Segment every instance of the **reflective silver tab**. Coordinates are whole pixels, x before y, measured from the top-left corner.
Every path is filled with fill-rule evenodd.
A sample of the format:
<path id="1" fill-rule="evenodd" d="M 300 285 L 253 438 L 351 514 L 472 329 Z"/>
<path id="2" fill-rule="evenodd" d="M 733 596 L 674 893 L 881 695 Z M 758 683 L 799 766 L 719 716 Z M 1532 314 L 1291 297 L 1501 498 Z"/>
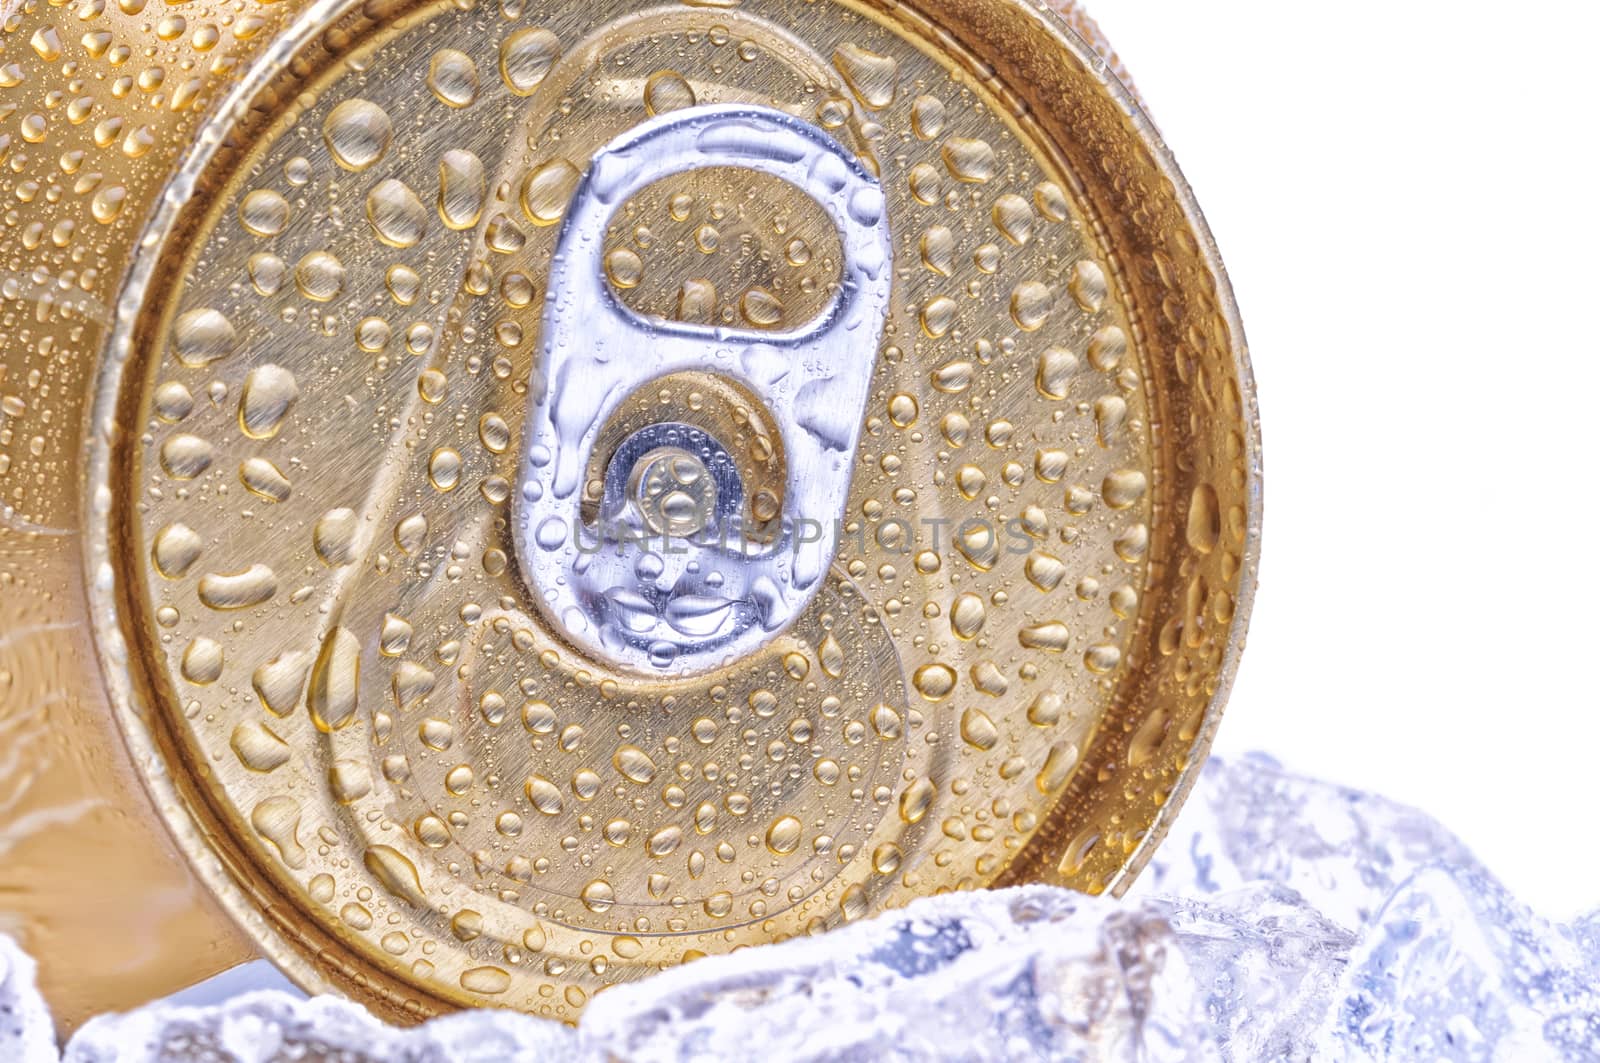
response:
<path id="1" fill-rule="evenodd" d="M 519 564 L 541 607 L 584 652 L 645 675 L 686 675 L 749 653 L 789 626 L 814 596 L 835 553 L 868 392 L 891 293 L 891 247 L 880 186 L 853 155 L 818 128 L 777 110 L 747 104 L 684 109 L 646 122 L 617 138 L 595 156 L 570 205 L 550 272 L 515 510 Z M 632 196 L 662 178 L 705 167 L 745 167 L 780 177 L 814 199 L 830 215 L 842 239 L 841 287 L 823 313 L 802 328 L 774 333 L 643 319 L 621 303 L 602 273 L 605 233 L 613 213 Z M 781 433 L 786 462 L 783 508 L 774 535 L 752 536 L 743 521 L 745 490 L 724 442 L 695 427 L 667 422 L 634 433 L 608 460 L 599 519 L 584 523 L 581 512 L 585 475 L 599 431 L 630 394 L 661 376 L 693 369 L 735 380 L 764 402 Z"/>

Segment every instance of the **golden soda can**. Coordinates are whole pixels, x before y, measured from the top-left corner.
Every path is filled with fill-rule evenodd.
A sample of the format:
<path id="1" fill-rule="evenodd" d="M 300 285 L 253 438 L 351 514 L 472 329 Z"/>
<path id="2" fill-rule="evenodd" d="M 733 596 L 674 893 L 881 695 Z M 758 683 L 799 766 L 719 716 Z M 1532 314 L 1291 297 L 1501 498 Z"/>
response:
<path id="1" fill-rule="evenodd" d="M 1259 435 L 1244 341 L 1222 264 L 1186 184 L 1087 18 L 1024 0 L 324 0 L 300 1 L 21 0 L 0 13 L 0 898 L 64 1022 L 153 997 L 259 952 L 308 989 L 341 992 L 394 1021 L 487 1005 L 573 1020 L 596 992 L 672 964 L 834 926 L 933 893 L 1040 880 L 1093 892 L 1124 890 L 1164 834 L 1209 746 L 1242 645 L 1256 569 L 1260 503 Z"/>

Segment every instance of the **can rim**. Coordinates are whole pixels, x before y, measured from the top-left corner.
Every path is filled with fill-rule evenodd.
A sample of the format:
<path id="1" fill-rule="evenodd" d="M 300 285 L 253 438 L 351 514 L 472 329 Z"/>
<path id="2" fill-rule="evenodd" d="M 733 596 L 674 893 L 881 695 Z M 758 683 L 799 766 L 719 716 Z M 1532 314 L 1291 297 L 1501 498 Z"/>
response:
<path id="1" fill-rule="evenodd" d="M 1126 893 L 1164 839 L 1198 779 L 1230 697 L 1245 646 L 1258 584 L 1264 504 L 1264 473 L 1258 396 L 1247 340 L 1232 284 L 1214 235 L 1188 181 L 1139 92 L 1125 78 L 1127 73 L 1097 25 L 1076 0 L 1066 0 L 1067 10 L 1028 8 L 1039 13 L 1048 30 L 1070 50 L 1077 44 L 1094 58 L 1089 67 L 1120 106 L 1176 192 L 1176 199 L 1200 245 L 1200 253 L 1216 284 L 1218 309 L 1228 327 L 1233 368 L 1243 402 L 1245 493 L 1248 509 L 1235 614 L 1228 630 L 1224 659 L 1218 673 L 1218 684 L 1205 709 L 1205 723 L 1193 742 L 1188 765 L 1171 796 L 1162 804 L 1144 839 L 1125 862 L 1109 889 L 1118 898 Z M 1070 15 L 1086 20 L 1097 38 L 1092 40 L 1079 33 Z"/>

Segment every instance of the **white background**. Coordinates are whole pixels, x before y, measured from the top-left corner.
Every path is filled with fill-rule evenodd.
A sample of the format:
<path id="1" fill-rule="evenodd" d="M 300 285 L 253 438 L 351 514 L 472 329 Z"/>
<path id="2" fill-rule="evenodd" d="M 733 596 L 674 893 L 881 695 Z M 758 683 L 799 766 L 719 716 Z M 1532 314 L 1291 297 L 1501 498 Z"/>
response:
<path id="1" fill-rule="evenodd" d="M 1596 463 L 1600 452 L 1600 186 L 1596 165 L 1600 14 L 1593 5 L 1390 2 L 1298 3 L 1269 0 L 1094 0 L 1088 7 L 1119 52 L 1205 211 L 1229 268 L 1252 350 L 1265 433 L 1266 496 L 1263 571 L 1247 651 L 1216 749 L 1264 749 L 1300 771 L 1384 793 L 1430 811 L 1458 833 L 1529 904 L 1555 918 L 1600 907 L 1600 729 Z"/>

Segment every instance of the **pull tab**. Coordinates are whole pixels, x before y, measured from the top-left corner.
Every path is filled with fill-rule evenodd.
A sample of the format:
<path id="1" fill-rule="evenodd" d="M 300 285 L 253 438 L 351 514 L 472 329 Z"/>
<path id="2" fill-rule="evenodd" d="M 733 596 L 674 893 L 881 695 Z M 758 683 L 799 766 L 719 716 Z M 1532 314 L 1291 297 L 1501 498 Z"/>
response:
<path id="1" fill-rule="evenodd" d="M 749 654 L 787 627 L 812 600 L 835 553 L 876 354 L 892 292 L 891 249 L 880 187 L 859 161 L 819 129 L 777 110 L 747 104 L 688 108 L 648 121 L 617 138 L 595 156 L 568 209 L 550 273 L 515 509 L 519 564 L 541 607 L 584 652 L 644 675 L 686 675 Z M 779 177 L 822 205 L 840 234 L 843 264 L 840 287 L 822 315 L 786 333 L 714 328 L 642 318 L 622 304 L 604 277 L 601 251 L 615 209 L 654 181 L 706 167 L 743 167 Z M 737 381 L 765 403 L 781 434 L 786 463 L 784 500 L 776 531 L 754 539 L 743 522 L 745 487 L 725 442 L 694 426 L 667 422 L 643 428 L 624 441 L 606 463 L 600 520 L 585 524 L 581 510 L 585 474 L 600 430 L 632 393 L 662 376 L 692 369 Z"/>

